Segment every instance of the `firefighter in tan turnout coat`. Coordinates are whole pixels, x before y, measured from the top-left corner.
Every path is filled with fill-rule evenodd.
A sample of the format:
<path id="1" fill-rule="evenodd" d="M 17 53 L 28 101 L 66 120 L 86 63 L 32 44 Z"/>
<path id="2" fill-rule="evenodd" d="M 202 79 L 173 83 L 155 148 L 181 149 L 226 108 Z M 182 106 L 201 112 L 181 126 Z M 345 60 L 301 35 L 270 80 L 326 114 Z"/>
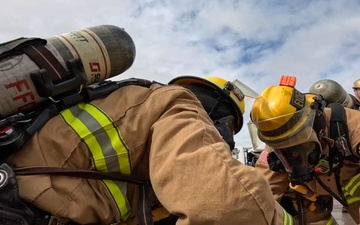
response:
<path id="1" fill-rule="evenodd" d="M 282 79 L 280 85 L 267 87 L 253 104 L 251 115 L 253 123 L 258 127 L 258 137 L 268 145 L 261 154 L 256 164 L 257 169 L 264 174 L 270 185 L 275 199 L 280 202 L 282 206 L 302 224 L 323 225 L 333 225 L 337 224 L 331 213 L 334 199 L 345 205 L 354 221 L 359 224 L 360 188 L 360 168 L 359 164 L 360 134 L 360 114 L 357 110 L 346 108 L 338 104 L 324 108 L 325 103 L 320 97 L 313 94 L 304 94 L 294 89 L 294 82 L 290 82 L 289 78 Z M 333 121 L 331 115 L 340 115 L 341 109 L 344 114 Z M 344 131 L 341 135 L 337 134 L 344 127 Z M 335 130 L 335 136 L 331 133 Z"/>
<path id="2" fill-rule="evenodd" d="M 232 158 L 230 149 L 234 147 L 233 136 L 242 129 L 244 108 L 244 96 L 240 89 L 232 83 L 216 77 L 201 78 L 190 76 L 183 76 L 172 80 L 169 85 L 154 84 L 148 87 L 132 85 L 120 88 L 106 97 L 87 103 L 81 103 L 63 111 L 57 116 L 48 121 L 13 158 L 10 164 L 16 169 L 26 167 L 51 167 L 72 168 L 113 173 L 119 173 L 151 182 L 151 188 L 149 196 L 141 192 L 136 183 L 115 181 L 110 179 L 86 179 L 81 177 L 52 175 L 47 174 L 26 176 L 18 174 L 17 178 L 21 199 L 54 216 L 55 220 L 67 219 L 80 224 L 143 224 L 142 220 L 149 219 L 145 212 L 148 205 L 139 205 L 139 198 L 145 201 L 148 196 L 151 200 L 151 211 L 161 206 L 178 219 L 176 224 L 206 225 L 273 224 L 294 224 L 291 216 L 274 200 L 269 186 L 263 175 L 254 168 L 247 166 Z"/>

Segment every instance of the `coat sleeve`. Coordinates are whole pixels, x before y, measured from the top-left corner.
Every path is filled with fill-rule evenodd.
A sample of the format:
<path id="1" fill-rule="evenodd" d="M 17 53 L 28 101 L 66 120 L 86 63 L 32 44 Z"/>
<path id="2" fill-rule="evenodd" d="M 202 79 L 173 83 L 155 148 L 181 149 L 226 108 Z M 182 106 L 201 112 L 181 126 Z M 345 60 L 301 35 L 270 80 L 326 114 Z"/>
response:
<path id="1" fill-rule="evenodd" d="M 259 170 L 265 177 L 265 178 L 269 183 L 273 195 L 278 202 L 280 202 L 281 198 L 286 191 L 287 193 L 289 186 L 289 181 L 288 176 L 286 172 L 278 172 L 272 171 L 269 167 L 267 159 L 268 154 L 271 152 L 271 148 L 267 146 L 266 147 L 261 153 L 255 165 L 255 168 Z"/>
<path id="2" fill-rule="evenodd" d="M 286 213 L 274 199 L 269 186 L 263 175 L 254 168 L 243 164 L 232 157 L 228 146 L 222 139 L 201 105 L 191 93 L 184 90 L 184 94 L 172 100 L 158 120 L 152 125 L 150 153 L 150 177 L 156 196 L 168 211 L 179 216 L 178 225 L 200 225 L 225 224 L 229 225 L 250 224 L 264 225 L 269 224 L 293 224 L 291 216 Z M 161 102 L 161 95 L 157 99 Z"/>
<path id="3" fill-rule="evenodd" d="M 360 208 L 360 199 L 359 201 L 360 193 L 360 169 L 359 164 L 355 164 L 350 162 L 344 162 L 344 165 L 341 170 L 341 175 L 340 175 L 344 193 L 347 198 L 348 204 L 349 204 L 348 211 L 351 216 L 357 224 L 360 224 L 360 214 L 359 216 Z M 354 110 L 345 108 L 347 118 L 347 123 L 350 141 L 351 146 L 351 150 L 356 157 L 360 158 L 360 123 L 358 122 L 360 119 L 360 114 L 358 110 Z"/>

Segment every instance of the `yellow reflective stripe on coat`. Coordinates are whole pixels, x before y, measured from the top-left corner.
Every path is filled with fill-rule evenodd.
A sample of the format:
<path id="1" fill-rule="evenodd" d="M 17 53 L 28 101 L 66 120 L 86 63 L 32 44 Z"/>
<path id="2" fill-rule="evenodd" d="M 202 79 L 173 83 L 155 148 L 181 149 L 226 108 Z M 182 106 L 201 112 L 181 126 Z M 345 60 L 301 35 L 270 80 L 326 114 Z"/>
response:
<path id="1" fill-rule="evenodd" d="M 356 202 L 360 201 L 360 197 L 355 197 L 351 198 L 352 197 L 348 198 L 347 197 L 347 202 L 348 204 L 352 204 Z"/>
<path id="2" fill-rule="evenodd" d="M 293 220 L 292 216 L 283 209 L 284 217 L 284 225 L 293 225 Z"/>
<path id="3" fill-rule="evenodd" d="M 111 118 L 98 108 L 96 106 L 89 103 L 81 103 L 61 112 L 60 114 L 64 120 L 82 140 L 86 144 L 92 155 L 92 159 L 96 170 L 104 172 L 118 172 L 122 174 L 131 174 L 131 166 L 127 147 L 123 141 L 117 128 Z M 126 183 L 122 182 L 107 180 L 101 180 L 109 192 L 117 206 L 122 219 L 125 221 L 130 214 L 130 206 L 126 197 L 127 191 L 127 187 Z"/>
<path id="4" fill-rule="evenodd" d="M 355 191 L 359 188 L 360 184 L 360 174 L 359 174 L 355 176 L 354 176 L 343 189 L 348 193 L 348 194 L 353 195 Z"/>
<path id="5" fill-rule="evenodd" d="M 338 224 L 333 216 L 331 216 L 331 217 L 327 223 L 325 224 L 328 225 L 338 225 Z"/>
<path id="6" fill-rule="evenodd" d="M 343 188 L 343 193 L 346 198 L 348 204 L 352 204 L 357 202 L 360 201 L 360 197 L 352 197 L 352 195 Z"/>

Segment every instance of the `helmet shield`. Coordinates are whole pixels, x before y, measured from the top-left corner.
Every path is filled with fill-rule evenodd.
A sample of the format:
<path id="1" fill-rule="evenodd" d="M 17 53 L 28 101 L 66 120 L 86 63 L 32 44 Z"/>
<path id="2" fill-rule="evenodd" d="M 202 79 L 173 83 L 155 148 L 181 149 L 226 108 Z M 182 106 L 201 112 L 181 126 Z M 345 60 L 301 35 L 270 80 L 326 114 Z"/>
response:
<path id="1" fill-rule="evenodd" d="M 307 107 L 301 110 L 275 117 L 269 119 L 256 122 L 252 122 L 259 128 L 258 133 L 259 139 L 275 149 L 280 148 L 284 148 L 292 146 L 298 145 L 307 141 L 312 133 L 312 129 L 316 113 L 316 110 L 309 107 Z M 277 129 L 272 129 L 275 127 Z"/>

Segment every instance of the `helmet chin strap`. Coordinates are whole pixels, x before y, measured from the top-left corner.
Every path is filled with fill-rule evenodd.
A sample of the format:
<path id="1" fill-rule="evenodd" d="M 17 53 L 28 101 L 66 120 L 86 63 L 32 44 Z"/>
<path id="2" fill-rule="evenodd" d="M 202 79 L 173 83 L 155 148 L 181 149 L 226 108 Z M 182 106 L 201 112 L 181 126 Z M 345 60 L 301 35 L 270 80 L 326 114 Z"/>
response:
<path id="1" fill-rule="evenodd" d="M 219 95 L 219 96 L 209 112 L 208 111 L 208 115 L 211 119 L 212 117 L 212 115 L 219 104 L 221 98 L 222 98 L 215 90 L 215 93 Z"/>
<path id="2" fill-rule="evenodd" d="M 229 146 L 231 151 L 232 150 L 233 150 L 235 146 L 234 137 L 234 122 L 235 118 L 232 116 L 227 116 L 214 121 L 214 124 L 217 130 L 218 130 L 222 137 Z"/>
<path id="3" fill-rule="evenodd" d="M 229 146 L 231 151 L 235 148 L 234 135 L 234 125 L 235 117 L 230 115 L 229 115 L 213 121 L 216 128 L 218 130 L 222 137 Z M 224 99 L 219 93 L 215 93 L 219 95 L 219 96 L 211 109 L 208 113 L 209 117 L 211 118 L 213 113 L 216 111 L 221 100 Z"/>
<path id="4" fill-rule="evenodd" d="M 234 109 L 230 102 L 222 95 L 218 91 L 208 87 L 200 85 L 183 85 L 187 88 L 194 93 L 201 103 L 208 115 L 211 119 L 222 137 L 229 146 L 232 151 L 235 146 L 234 138 L 235 122 L 236 118 L 234 114 Z"/>

